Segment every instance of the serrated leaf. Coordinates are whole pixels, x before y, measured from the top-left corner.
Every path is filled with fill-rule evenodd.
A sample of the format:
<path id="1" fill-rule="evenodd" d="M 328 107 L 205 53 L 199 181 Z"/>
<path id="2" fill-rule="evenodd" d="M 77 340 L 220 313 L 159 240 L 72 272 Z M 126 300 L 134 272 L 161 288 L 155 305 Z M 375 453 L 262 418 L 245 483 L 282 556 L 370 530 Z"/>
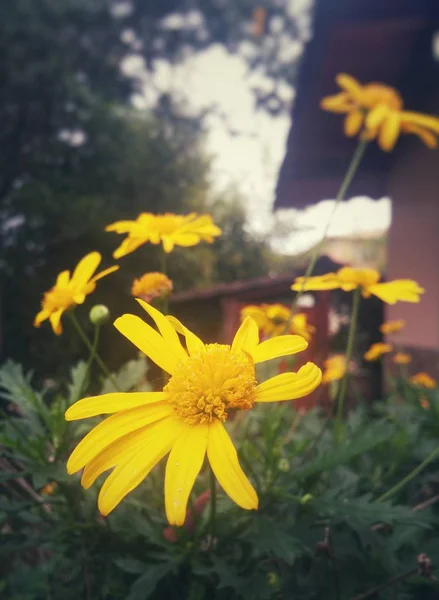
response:
<path id="1" fill-rule="evenodd" d="M 83 392 L 84 382 L 87 376 L 87 363 L 84 361 L 80 361 L 72 367 L 70 375 L 71 381 L 68 385 L 68 406 L 79 400 Z"/>
<path id="2" fill-rule="evenodd" d="M 148 391 L 152 389 L 145 380 L 146 375 L 148 368 L 146 359 L 142 354 L 139 358 L 129 361 L 121 367 L 121 368 L 117 373 L 113 374 L 113 378 L 116 382 L 119 390 L 123 392 L 127 392 L 136 389 L 142 388 L 142 391 Z M 111 379 L 105 379 L 101 392 L 103 394 L 118 391 L 115 387 Z"/>
<path id="3" fill-rule="evenodd" d="M 392 430 L 384 423 L 380 423 L 357 434 L 354 440 L 347 438 L 339 445 L 330 450 L 327 450 L 307 465 L 293 472 L 293 477 L 303 478 L 332 469 L 337 466 L 341 465 L 345 465 L 350 461 L 358 456 L 367 452 L 386 441 L 392 436 Z"/>

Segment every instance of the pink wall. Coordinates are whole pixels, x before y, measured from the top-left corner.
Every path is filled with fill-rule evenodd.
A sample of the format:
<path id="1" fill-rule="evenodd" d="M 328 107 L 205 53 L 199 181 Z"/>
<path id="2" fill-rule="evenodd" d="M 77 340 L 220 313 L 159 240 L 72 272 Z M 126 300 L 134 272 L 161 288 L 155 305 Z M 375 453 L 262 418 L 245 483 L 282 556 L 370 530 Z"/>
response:
<path id="1" fill-rule="evenodd" d="M 407 147 L 406 152 L 400 156 L 389 178 L 389 194 L 392 199 L 392 225 L 390 231 L 387 279 L 409 278 L 414 279 L 427 290 L 419 304 L 398 303 L 393 306 L 387 306 L 386 319 L 406 319 L 406 328 L 393 339 L 404 345 L 415 346 L 439 350 L 439 152 L 425 148 L 418 139 L 414 139 Z"/>

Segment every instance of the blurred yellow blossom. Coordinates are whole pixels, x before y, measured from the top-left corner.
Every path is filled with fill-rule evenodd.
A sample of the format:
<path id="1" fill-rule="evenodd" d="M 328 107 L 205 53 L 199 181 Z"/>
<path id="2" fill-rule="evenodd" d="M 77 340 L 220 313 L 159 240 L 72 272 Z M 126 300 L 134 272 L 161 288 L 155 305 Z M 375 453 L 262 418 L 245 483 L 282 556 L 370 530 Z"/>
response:
<path id="1" fill-rule="evenodd" d="M 248 316 L 254 319 L 262 333 L 268 337 L 272 337 L 286 333 L 292 333 L 303 336 L 307 341 L 311 338 L 311 334 L 315 333 L 315 327 L 309 324 L 305 313 L 298 313 L 293 315 L 287 331 L 286 330 L 291 314 L 291 309 L 281 304 L 273 304 L 247 305 L 241 311 L 241 320 L 244 320 Z"/>
<path id="2" fill-rule="evenodd" d="M 101 261 L 101 255 L 97 252 L 92 252 L 81 259 L 70 278 L 70 272 L 67 270 L 60 273 L 57 278 L 56 283 L 49 291 L 45 293 L 42 302 L 42 309 L 36 316 L 34 322 L 34 327 L 39 327 L 44 320 L 49 319 L 53 330 L 56 335 L 60 335 L 62 331 L 61 317 L 65 311 L 79 304 L 83 303 L 87 295 L 91 294 L 95 289 L 98 280 L 115 271 L 120 267 L 112 266 L 93 276 Z"/>
<path id="3" fill-rule="evenodd" d="M 296 372 L 283 373 L 260 383 L 256 379 L 255 364 L 306 350 L 307 342 L 300 336 L 286 335 L 259 342 L 259 328 L 253 318 L 247 317 L 236 332 L 232 345 L 206 344 L 173 317 L 166 317 L 151 305 L 137 300 L 156 324 L 158 331 L 136 316 L 127 313 L 115 321 L 115 327 L 171 377 L 161 392 L 111 393 L 78 401 L 66 411 L 68 421 L 108 414 L 112 415 L 93 428 L 76 447 L 68 460 L 67 469 L 70 474 L 83 469 L 81 484 L 88 489 L 100 475 L 109 469 L 113 469 L 100 490 L 97 506 L 103 515 L 109 514 L 127 494 L 137 487 L 159 461 L 170 452 L 166 467 L 164 491 L 167 518 L 171 525 L 182 525 L 185 521 L 188 498 L 206 455 L 216 478 L 230 498 L 244 509 L 258 509 L 258 499 L 254 488 L 242 470 L 232 441 L 224 426 L 230 410 L 247 410 L 260 403 L 298 399 L 312 392 L 321 382 L 321 371 L 314 363 L 307 363 Z M 187 351 L 180 341 L 179 334 L 185 337 Z"/>
<path id="4" fill-rule="evenodd" d="M 398 352 L 394 355 L 393 359 L 393 363 L 401 365 L 405 365 L 410 363 L 412 359 L 410 354 L 402 352 Z"/>
<path id="5" fill-rule="evenodd" d="M 384 323 L 380 326 L 380 332 L 384 334 L 384 335 L 389 334 L 395 333 L 401 331 L 405 326 L 405 320 L 391 320 L 393 321 L 388 321 Z"/>
<path id="6" fill-rule="evenodd" d="M 133 281 L 131 292 L 132 296 L 143 299 L 146 302 L 150 302 L 155 298 L 160 298 L 170 293 L 173 288 L 173 283 L 165 274 L 158 272 L 149 272 L 151 273 L 146 273 L 139 278 Z"/>
<path id="7" fill-rule="evenodd" d="M 368 361 L 374 361 L 378 359 L 383 355 L 392 351 L 393 347 L 388 343 L 378 343 L 372 344 L 368 350 L 364 355 L 364 359 Z"/>
<path id="8" fill-rule="evenodd" d="M 345 135 L 349 137 L 355 136 L 362 132 L 364 138 L 371 140 L 378 138 L 378 144 L 383 150 L 388 151 L 393 149 L 401 133 L 417 135 L 429 148 L 436 148 L 439 131 L 439 118 L 421 113 L 403 110 L 403 101 L 399 93 L 392 87 L 379 83 L 360 84 L 356 79 L 349 75 L 341 73 L 336 78 L 336 82 L 343 89 L 339 93 L 322 99 L 321 106 L 324 110 L 332 112 L 346 114 L 344 126 Z"/>
<path id="9" fill-rule="evenodd" d="M 41 494 L 44 495 L 52 495 L 55 491 L 57 487 L 57 486 L 56 482 L 51 482 L 47 484 L 41 489 Z"/>
<path id="10" fill-rule="evenodd" d="M 319 276 L 309 277 L 298 277 L 290 288 L 294 291 L 313 291 L 339 289 L 346 291 L 352 291 L 360 286 L 363 297 L 367 298 L 373 295 L 379 298 L 384 302 L 390 304 L 394 304 L 399 301 L 403 301 L 415 303 L 420 302 L 420 295 L 425 291 L 415 281 L 407 279 L 396 280 L 388 282 L 379 283 L 380 275 L 378 271 L 371 269 L 360 269 L 348 267 L 343 267 L 339 271 Z"/>
<path id="11" fill-rule="evenodd" d="M 437 381 L 428 374 L 424 372 L 419 372 L 408 379 L 414 385 L 425 388 L 432 389 L 437 388 Z"/>
<path id="12" fill-rule="evenodd" d="M 326 360 L 324 364 L 325 368 L 323 374 L 322 381 L 324 384 L 339 380 L 343 378 L 346 372 L 346 359 L 344 355 L 333 355 Z"/>
<path id="13" fill-rule="evenodd" d="M 115 232 L 119 234 L 129 234 L 113 254 L 114 258 L 118 259 L 134 251 L 142 245 L 146 243 L 158 244 L 162 243 L 165 252 L 170 253 L 175 245 L 187 247 L 194 246 L 203 241 L 211 243 L 221 234 L 221 229 L 214 224 L 211 215 L 200 215 L 193 213 L 186 215 L 178 215 L 170 213 L 163 214 L 141 213 L 136 220 L 126 220 L 116 222 L 107 226 L 106 231 Z"/>

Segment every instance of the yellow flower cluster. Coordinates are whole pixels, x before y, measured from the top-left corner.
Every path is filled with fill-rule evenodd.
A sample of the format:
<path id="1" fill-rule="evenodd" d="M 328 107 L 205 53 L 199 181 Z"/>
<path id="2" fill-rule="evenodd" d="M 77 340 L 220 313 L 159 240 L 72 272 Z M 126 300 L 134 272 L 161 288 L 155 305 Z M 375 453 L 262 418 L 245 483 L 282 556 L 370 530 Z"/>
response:
<path id="1" fill-rule="evenodd" d="M 197 245 L 202 241 L 212 243 L 215 237 L 221 235 L 221 229 L 214 224 L 211 215 L 200 215 L 193 213 L 184 216 L 168 213 L 161 215 L 155 215 L 151 213 L 141 213 L 136 220 L 129 220 L 119 221 L 107 226 L 106 231 L 122 234 L 129 234 L 113 254 L 116 260 L 134 251 L 142 245 L 149 242 L 156 245 L 161 243 L 165 252 L 169 253 L 177 246 L 189 247 Z"/>
<path id="2" fill-rule="evenodd" d="M 205 344 L 175 318 L 165 316 L 149 304 L 137 300 L 157 325 L 157 330 L 135 315 L 126 314 L 115 321 L 115 327 L 171 377 L 161 392 L 113 393 L 81 400 L 67 410 L 66 420 L 76 420 L 104 414 L 112 415 L 94 428 L 76 447 L 68 461 L 68 473 L 74 473 L 84 468 L 81 483 L 87 489 L 105 470 L 113 469 L 101 489 L 98 500 L 99 509 L 104 516 L 111 512 L 127 494 L 140 484 L 158 462 L 169 453 L 165 475 L 165 505 L 168 522 L 173 525 L 182 525 L 185 519 L 188 498 L 206 455 L 214 473 L 225 492 L 243 509 L 257 509 L 258 503 L 257 494 L 239 464 L 235 448 L 223 424 L 231 410 L 250 410 L 255 404 L 297 399 L 309 394 L 321 383 L 321 369 L 309 362 L 297 372 L 284 373 L 260 383 L 256 379 L 255 364 L 304 351 L 308 343 L 300 336 L 286 335 L 259 342 L 259 330 L 255 321 L 248 316 L 238 330 L 231 345 Z M 180 342 L 179 333 L 186 339 L 186 349 Z"/>
<path id="3" fill-rule="evenodd" d="M 147 302 L 151 302 L 155 298 L 160 298 L 169 294 L 173 288 L 173 283 L 165 274 L 158 272 L 152 272 L 150 273 L 146 273 L 139 278 L 134 280 L 131 290 L 131 294 L 136 298 L 140 298 Z"/>
<path id="4" fill-rule="evenodd" d="M 421 295 L 424 291 L 417 282 L 407 279 L 403 279 L 380 283 L 380 273 L 372 269 L 360 269 L 348 267 L 343 267 L 339 271 L 319 276 L 309 277 L 298 277 L 290 288 L 297 292 L 340 289 L 350 292 L 360 287 L 363 297 L 367 298 L 373 295 L 377 297 L 387 304 L 394 304 L 399 301 L 418 303 Z"/>
<path id="5" fill-rule="evenodd" d="M 34 327 L 39 327 L 44 320 L 49 319 L 53 330 L 56 335 L 60 335 L 62 332 L 61 318 L 64 312 L 84 302 L 87 295 L 91 294 L 95 290 L 97 281 L 115 271 L 120 267 L 116 266 L 110 267 L 96 275 L 94 274 L 101 261 L 101 255 L 97 252 L 92 252 L 84 257 L 77 265 L 71 277 L 69 271 L 64 271 L 59 274 L 55 284 L 49 291 L 44 294 L 41 311 L 36 316 L 34 322 Z"/>
<path id="6" fill-rule="evenodd" d="M 325 369 L 323 373 L 322 383 L 326 384 L 343 379 L 346 373 L 347 366 L 346 363 L 346 359 L 344 355 L 333 355 L 326 360 L 324 364 Z"/>
<path id="7" fill-rule="evenodd" d="M 272 337 L 286 333 L 292 333 L 300 335 L 308 341 L 315 332 L 315 327 L 309 324 L 305 313 L 291 314 L 291 309 L 281 304 L 277 303 L 275 304 L 247 305 L 241 311 L 241 320 L 243 320 L 248 316 L 254 319 L 262 333 L 268 337 Z"/>
<path id="8" fill-rule="evenodd" d="M 330 112 L 346 114 L 344 126 L 345 135 L 349 137 L 356 136 L 361 132 L 365 139 L 372 140 L 377 139 L 379 146 L 387 152 L 393 149 L 401 133 L 417 135 L 429 148 L 436 148 L 439 131 L 439 118 L 415 112 L 403 110 L 403 101 L 399 93 L 392 87 L 379 83 L 360 84 L 355 78 L 346 74 L 339 74 L 335 79 L 342 91 L 335 95 L 325 97 L 321 102 L 321 107 Z"/>

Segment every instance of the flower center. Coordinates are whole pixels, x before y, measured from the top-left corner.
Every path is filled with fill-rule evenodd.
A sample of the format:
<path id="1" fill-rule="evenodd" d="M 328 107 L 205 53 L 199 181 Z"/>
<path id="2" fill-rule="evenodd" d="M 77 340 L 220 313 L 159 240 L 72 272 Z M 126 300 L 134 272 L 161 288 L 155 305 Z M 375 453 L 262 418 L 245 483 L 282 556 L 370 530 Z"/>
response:
<path id="1" fill-rule="evenodd" d="M 364 99 L 367 107 L 372 108 L 379 104 L 384 104 L 390 109 L 400 111 L 403 107 L 403 102 L 397 91 L 390 87 L 385 85 L 372 83 L 364 86 Z"/>
<path id="2" fill-rule="evenodd" d="M 50 311 L 55 311 L 61 308 L 65 310 L 74 304 L 73 298 L 74 294 L 74 290 L 69 287 L 63 287 L 55 286 L 45 294 L 43 302 L 46 308 Z"/>
<path id="3" fill-rule="evenodd" d="M 214 418 L 224 422 L 227 418 L 229 409 L 236 409 L 245 410 L 251 408 L 255 401 L 255 395 L 256 381 L 254 364 L 250 356 L 243 352 L 232 350 L 229 345 L 209 344 L 199 353 L 181 362 L 164 389 L 168 396 L 168 401 L 173 405 L 178 416 L 182 418 L 185 423 L 192 424 L 210 423 Z"/>

